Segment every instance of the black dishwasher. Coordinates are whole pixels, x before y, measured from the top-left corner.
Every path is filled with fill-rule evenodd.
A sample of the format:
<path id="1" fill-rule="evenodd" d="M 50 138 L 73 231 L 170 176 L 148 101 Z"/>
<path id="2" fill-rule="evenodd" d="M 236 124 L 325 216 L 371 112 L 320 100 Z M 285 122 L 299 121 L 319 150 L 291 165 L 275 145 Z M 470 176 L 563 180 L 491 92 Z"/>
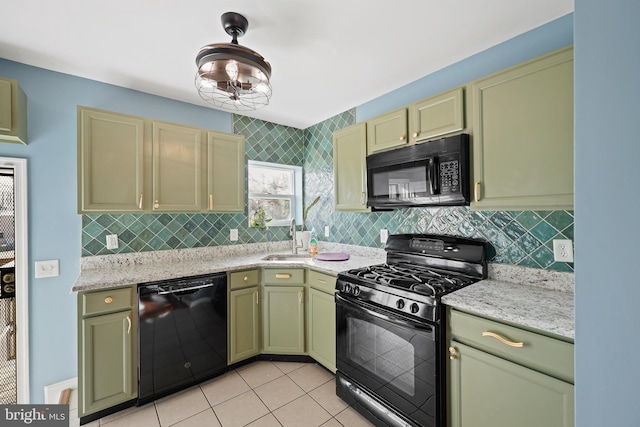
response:
<path id="1" fill-rule="evenodd" d="M 227 366 L 227 287 L 226 272 L 210 275 L 146 283 L 138 286 L 139 319 L 138 328 L 138 369 L 139 389 L 138 406 L 223 373 Z"/>

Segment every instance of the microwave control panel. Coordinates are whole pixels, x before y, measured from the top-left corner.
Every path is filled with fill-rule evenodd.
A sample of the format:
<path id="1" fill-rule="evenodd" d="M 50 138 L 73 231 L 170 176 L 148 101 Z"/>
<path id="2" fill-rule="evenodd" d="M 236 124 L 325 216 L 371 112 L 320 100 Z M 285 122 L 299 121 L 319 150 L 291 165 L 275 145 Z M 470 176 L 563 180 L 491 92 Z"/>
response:
<path id="1" fill-rule="evenodd" d="M 451 155 L 444 156 L 440 158 L 439 172 L 440 178 L 441 194 L 460 193 L 460 181 L 459 154 L 449 154 Z"/>

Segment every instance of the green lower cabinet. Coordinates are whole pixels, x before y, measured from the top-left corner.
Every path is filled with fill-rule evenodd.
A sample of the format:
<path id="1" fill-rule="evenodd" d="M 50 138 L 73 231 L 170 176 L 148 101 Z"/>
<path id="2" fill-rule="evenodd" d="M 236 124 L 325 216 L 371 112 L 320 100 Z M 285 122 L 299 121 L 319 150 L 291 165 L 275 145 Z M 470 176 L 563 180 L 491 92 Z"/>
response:
<path id="1" fill-rule="evenodd" d="M 304 354 L 305 350 L 304 311 L 304 286 L 263 286 L 263 353 L 272 354 Z"/>
<path id="2" fill-rule="evenodd" d="M 449 363 L 449 378 L 450 382 L 449 399 L 450 414 L 449 427 L 574 427 L 574 385 L 457 342 L 452 340 L 451 345 L 456 351 Z"/>
<path id="3" fill-rule="evenodd" d="M 80 417 L 108 408 L 135 398 L 137 394 L 137 363 L 135 355 L 135 328 L 132 309 L 114 313 L 89 317 L 81 318 L 80 322 L 79 363 L 79 413 Z"/>
<path id="4" fill-rule="evenodd" d="M 231 364 L 248 358 L 256 355 L 260 353 L 260 320 L 259 297 L 259 286 L 255 286 L 244 289 L 234 290 L 229 293 L 229 356 L 228 363 Z"/>
<path id="5" fill-rule="evenodd" d="M 336 372 L 336 331 L 335 308 L 334 295 L 330 294 L 311 288 L 309 292 L 308 317 L 308 345 L 309 355 L 332 372 Z"/>

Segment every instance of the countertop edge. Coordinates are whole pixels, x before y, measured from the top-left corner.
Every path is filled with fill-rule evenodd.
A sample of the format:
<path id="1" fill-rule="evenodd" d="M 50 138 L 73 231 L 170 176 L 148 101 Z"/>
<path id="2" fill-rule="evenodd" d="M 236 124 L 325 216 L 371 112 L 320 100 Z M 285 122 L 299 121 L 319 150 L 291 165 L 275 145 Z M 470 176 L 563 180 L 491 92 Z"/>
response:
<path id="1" fill-rule="evenodd" d="M 574 311 L 574 293 L 521 284 L 500 281 L 488 279 L 476 283 L 442 297 L 442 302 L 449 307 L 486 317 L 530 328 L 545 333 L 571 340 L 575 340 Z"/>

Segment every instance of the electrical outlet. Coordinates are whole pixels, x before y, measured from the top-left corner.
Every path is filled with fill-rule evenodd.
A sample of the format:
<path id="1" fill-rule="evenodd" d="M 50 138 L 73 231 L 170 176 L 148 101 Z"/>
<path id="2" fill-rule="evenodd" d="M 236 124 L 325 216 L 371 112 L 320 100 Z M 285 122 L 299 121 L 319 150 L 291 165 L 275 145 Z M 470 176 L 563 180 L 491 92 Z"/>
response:
<path id="1" fill-rule="evenodd" d="M 42 261 L 35 261 L 35 278 L 42 278 L 59 276 L 59 260 L 46 260 Z"/>
<path id="2" fill-rule="evenodd" d="M 230 229 L 230 241 L 237 241 L 238 239 L 238 229 Z"/>
<path id="3" fill-rule="evenodd" d="M 116 249 L 119 247 L 118 236 L 117 234 L 113 234 L 111 235 L 107 235 L 106 238 L 106 248 L 109 249 Z"/>
<path id="4" fill-rule="evenodd" d="M 386 243 L 389 235 L 389 233 L 387 229 L 381 229 L 380 232 L 380 242 L 384 244 Z"/>
<path id="5" fill-rule="evenodd" d="M 553 239 L 554 258 L 555 262 L 574 262 L 573 252 L 572 241 L 568 239 Z"/>
<path id="6" fill-rule="evenodd" d="M 324 231 L 324 235 L 325 237 L 329 237 L 330 235 L 330 228 L 329 226 L 325 226 Z"/>

